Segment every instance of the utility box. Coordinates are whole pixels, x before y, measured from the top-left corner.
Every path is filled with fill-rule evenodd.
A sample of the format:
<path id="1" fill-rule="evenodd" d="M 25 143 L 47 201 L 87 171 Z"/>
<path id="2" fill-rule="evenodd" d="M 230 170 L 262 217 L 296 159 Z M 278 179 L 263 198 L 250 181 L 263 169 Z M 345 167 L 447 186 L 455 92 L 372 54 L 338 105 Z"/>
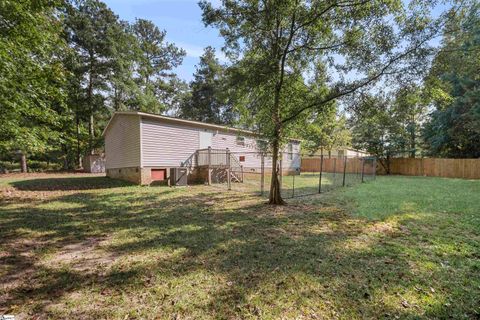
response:
<path id="1" fill-rule="evenodd" d="M 187 168 L 170 168 L 170 185 L 173 186 L 187 186 L 187 179 L 188 173 Z"/>

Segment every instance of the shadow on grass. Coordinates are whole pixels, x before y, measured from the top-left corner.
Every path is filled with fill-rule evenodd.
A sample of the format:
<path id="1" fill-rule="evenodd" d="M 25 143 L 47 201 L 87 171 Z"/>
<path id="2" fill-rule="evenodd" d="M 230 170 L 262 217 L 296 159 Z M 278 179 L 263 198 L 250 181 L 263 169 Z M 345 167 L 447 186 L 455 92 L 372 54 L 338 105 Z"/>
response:
<path id="1" fill-rule="evenodd" d="M 27 191 L 60 191 L 83 190 L 103 189 L 130 186 L 135 185 L 132 183 L 120 180 L 112 179 L 105 177 L 76 177 L 72 178 L 45 178 L 22 180 L 11 182 L 10 184 L 18 190 Z"/>
<path id="2" fill-rule="evenodd" d="M 7 230 L 0 237 L 6 251 L 1 262 L 8 267 L 1 277 L 7 281 L 27 275 L 29 280 L 10 292 L 2 303 L 6 305 L 23 305 L 31 301 L 37 301 L 35 312 L 44 313 L 53 298 L 58 299 L 71 293 L 93 287 L 93 293 L 106 291 L 108 295 L 128 294 L 133 298 L 147 292 L 154 298 L 146 303 L 146 313 L 153 305 L 162 304 L 162 313 L 198 316 L 213 315 L 218 318 L 265 317 L 275 318 L 300 314 L 313 318 L 319 312 L 321 318 L 338 317 L 339 313 L 361 318 L 438 317 L 475 316 L 473 309 L 479 305 L 474 295 L 462 296 L 462 284 L 448 281 L 452 269 L 432 268 L 427 271 L 414 267 L 423 251 L 423 243 L 401 230 L 369 234 L 368 230 L 378 228 L 377 223 L 355 219 L 334 207 L 310 207 L 298 203 L 278 210 L 249 199 L 239 193 L 224 194 L 187 189 L 178 190 L 156 188 L 143 191 L 127 189 L 117 193 L 74 193 L 52 199 L 50 205 L 58 201 L 59 206 L 1 209 L 0 230 Z M 136 263 L 116 265 L 106 271 L 95 269 L 84 271 L 40 265 L 39 254 L 26 255 L 38 246 L 47 252 L 94 238 L 113 236 L 115 241 L 107 242 L 101 249 L 118 260 L 139 259 Z M 392 305 L 402 295 L 415 294 L 430 298 L 430 293 L 421 293 L 416 289 L 429 290 L 433 280 L 445 298 L 445 304 L 432 303 L 421 307 Z M 212 291 L 207 297 L 199 295 L 206 289 L 194 281 L 181 280 L 197 274 L 214 276 L 217 280 L 209 286 Z M 107 317 L 97 307 L 86 311 L 73 311 L 73 317 Z M 21 244 L 26 230 L 39 236 L 36 244 Z M 457 276 L 475 277 L 479 270 L 459 268 Z M 176 306 L 194 299 L 196 294 L 200 297 L 194 310 Z M 418 219 L 410 224 L 435 225 L 435 217 Z M 449 237 L 435 233 L 429 235 L 431 240 L 448 243 Z M 159 300 L 156 290 L 164 284 L 169 284 Z M 435 263 L 456 257 L 428 257 Z M 186 294 L 171 294 L 175 290 L 185 290 Z M 151 279 L 158 278 L 157 289 Z"/>

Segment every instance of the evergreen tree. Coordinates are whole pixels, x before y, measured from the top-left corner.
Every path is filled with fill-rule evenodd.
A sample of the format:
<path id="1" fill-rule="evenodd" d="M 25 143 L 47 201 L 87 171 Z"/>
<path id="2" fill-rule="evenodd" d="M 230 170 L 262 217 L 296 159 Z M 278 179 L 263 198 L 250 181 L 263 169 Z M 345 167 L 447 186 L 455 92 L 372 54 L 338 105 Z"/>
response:
<path id="1" fill-rule="evenodd" d="M 225 84 L 226 79 L 225 74 L 225 68 L 219 62 L 215 55 L 215 49 L 211 47 L 206 47 L 204 53 L 200 58 L 200 62 L 196 69 L 194 76 L 194 80 L 190 83 L 190 89 L 191 93 L 189 97 L 182 107 L 180 112 L 180 116 L 188 119 L 218 124 L 231 124 L 234 118 L 233 112 L 229 106 L 226 93 Z"/>
<path id="2" fill-rule="evenodd" d="M 78 84 L 81 88 L 79 96 L 79 90 L 74 90 L 74 97 L 70 100 L 75 105 L 78 124 L 84 117 L 88 118 L 89 145 L 87 150 L 92 153 L 94 149 L 101 142 L 95 138 L 100 133 L 100 128 L 95 129 L 95 118 L 106 118 L 110 115 L 106 105 L 106 96 L 110 89 L 109 84 L 117 62 L 115 54 L 119 52 L 117 48 L 117 34 L 124 32 L 117 16 L 102 2 L 97 0 L 80 0 L 70 4 L 66 14 L 65 29 L 68 43 L 73 48 L 75 56 L 72 60 L 72 73 L 75 78 L 74 83 Z"/>
<path id="3" fill-rule="evenodd" d="M 166 31 L 159 29 L 155 24 L 148 20 L 141 19 L 137 19 L 131 27 L 131 31 L 136 39 L 140 51 L 138 56 L 136 72 L 138 75 L 136 82 L 140 90 L 134 105 L 131 108 L 143 111 L 155 113 L 162 113 L 169 110 L 172 107 L 169 105 L 175 92 L 181 90 L 182 84 L 176 77 L 172 70 L 181 64 L 186 53 L 184 50 L 177 47 L 173 44 L 165 41 Z"/>

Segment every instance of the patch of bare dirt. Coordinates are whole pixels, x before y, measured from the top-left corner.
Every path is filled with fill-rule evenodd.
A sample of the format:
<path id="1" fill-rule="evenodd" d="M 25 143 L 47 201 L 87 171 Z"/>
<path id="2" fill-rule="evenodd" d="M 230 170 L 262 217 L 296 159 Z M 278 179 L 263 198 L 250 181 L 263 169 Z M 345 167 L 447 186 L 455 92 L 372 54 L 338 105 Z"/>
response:
<path id="1" fill-rule="evenodd" d="M 115 261 L 115 256 L 111 253 L 105 251 L 100 248 L 104 245 L 107 240 L 106 238 L 89 238 L 81 242 L 73 243 L 64 246 L 49 259 L 46 265 L 52 266 L 65 265 L 77 271 L 86 271 L 109 265 Z"/>
<path id="2" fill-rule="evenodd" d="M 82 274 L 94 273 L 107 268 L 114 262 L 116 257 L 111 253 L 102 250 L 102 246 L 107 240 L 106 236 L 102 238 L 92 237 L 81 241 L 62 244 L 54 243 L 37 239 L 24 239 L 8 242 L 0 252 L 0 307 L 0 315 L 4 311 L 10 310 L 11 304 L 19 299 L 18 294 L 27 294 L 32 291 L 33 292 L 38 284 L 36 279 L 44 277 L 45 270 L 55 270 L 67 268 L 72 271 L 76 271 Z M 42 256 L 37 251 L 44 249 L 49 251 L 56 250 L 52 253 Z"/>
<path id="3" fill-rule="evenodd" d="M 76 192 L 75 190 L 57 191 L 29 191 L 19 190 L 16 188 L 9 186 L 0 187 L 0 204 L 3 203 L 7 204 L 12 203 L 24 203 L 39 202 L 46 199 L 50 199 L 58 197 L 69 194 L 72 194 Z"/>

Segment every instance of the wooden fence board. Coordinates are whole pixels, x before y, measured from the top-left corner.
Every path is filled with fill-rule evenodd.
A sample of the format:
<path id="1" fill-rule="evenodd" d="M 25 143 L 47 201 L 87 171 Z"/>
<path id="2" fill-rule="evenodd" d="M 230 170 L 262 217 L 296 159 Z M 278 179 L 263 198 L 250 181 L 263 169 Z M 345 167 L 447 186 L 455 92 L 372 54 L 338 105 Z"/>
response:
<path id="1" fill-rule="evenodd" d="M 443 177 L 473 179 L 480 179 L 480 159 L 459 159 L 427 158 L 393 158 L 391 161 L 391 174 L 418 176 Z M 377 169 L 377 174 L 386 174 L 385 170 L 380 165 Z"/>
<path id="2" fill-rule="evenodd" d="M 427 158 L 393 158 L 391 161 L 391 174 L 415 176 L 446 177 L 451 178 L 480 179 L 480 159 L 459 159 Z M 344 163 L 342 158 L 324 158 L 323 167 L 323 172 L 343 172 L 343 167 Z M 304 172 L 319 172 L 320 168 L 320 158 L 302 158 L 301 170 Z M 347 161 L 347 173 L 354 173 L 361 172 L 362 160 L 358 158 L 349 158 Z M 377 164 L 377 174 L 387 174 L 378 161 Z"/>

